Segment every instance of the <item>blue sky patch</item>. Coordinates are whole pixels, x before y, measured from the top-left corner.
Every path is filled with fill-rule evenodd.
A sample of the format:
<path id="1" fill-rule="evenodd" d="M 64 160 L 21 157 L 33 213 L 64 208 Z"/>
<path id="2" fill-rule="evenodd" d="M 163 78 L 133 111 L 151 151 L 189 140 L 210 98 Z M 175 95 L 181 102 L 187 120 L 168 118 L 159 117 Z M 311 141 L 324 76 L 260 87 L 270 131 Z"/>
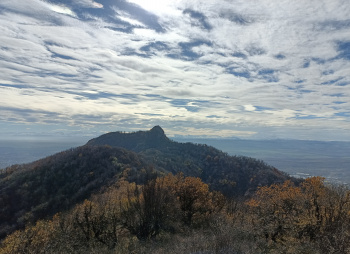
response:
<path id="1" fill-rule="evenodd" d="M 282 54 L 278 54 L 274 56 L 276 59 L 282 60 L 286 58 L 286 56 Z"/>
<path id="2" fill-rule="evenodd" d="M 263 55 L 267 53 L 265 49 L 261 47 L 255 46 L 250 46 L 246 48 L 246 50 L 250 56 Z"/>
<path id="3" fill-rule="evenodd" d="M 332 70 L 327 70 L 322 72 L 323 75 L 327 75 L 334 74 L 334 71 Z"/>
<path id="4" fill-rule="evenodd" d="M 245 54 L 241 52 L 237 52 L 230 54 L 234 57 L 245 59 L 247 58 L 246 54 Z"/>
<path id="5" fill-rule="evenodd" d="M 320 64 L 325 64 L 326 60 L 321 58 L 315 57 L 311 58 L 311 60 L 315 62 L 317 62 L 315 63 L 322 65 Z"/>
<path id="6" fill-rule="evenodd" d="M 303 66 L 303 68 L 308 68 L 310 65 L 310 61 L 309 60 L 305 60 Z"/>
<path id="7" fill-rule="evenodd" d="M 262 69 L 260 70 L 259 70 L 258 74 L 259 78 L 261 78 L 269 82 L 278 82 L 279 80 L 279 79 L 276 74 L 275 71 L 276 70 L 270 69 Z"/>
<path id="8" fill-rule="evenodd" d="M 338 30 L 350 28 L 350 19 L 340 20 L 336 20 L 332 19 L 334 20 L 327 20 L 319 23 L 320 27 L 320 30 Z"/>
<path id="9" fill-rule="evenodd" d="M 350 41 L 338 41 L 337 44 L 337 48 L 336 48 L 339 54 L 338 55 L 339 58 L 344 58 L 342 59 L 350 60 Z"/>
<path id="10" fill-rule="evenodd" d="M 144 51 L 148 52 L 153 50 L 160 51 L 164 51 L 169 50 L 169 47 L 164 43 L 160 41 L 156 41 L 158 42 L 152 42 L 147 45 L 140 48 L 141 51 Z"/>
<path id="11" fill-rule="evenodd" d="M 341 87 L 345 86 L 350 85 L 350 82 L 345 81 L 343 82 L 339 82 L 335 85 L 339 86 L 343 86 Z"/>
<path id="12" fill-rule="evenodd" d="M 197 46 L 204 45 L 210 46 L 213 45 L 209 42 L 201 40 L 196 40 L 198 41 L 186 42 L 181 42 L 178 44 L 180 47 L 182 51 L 181 57 L 182 56 L 183 56 L 187 59 L 192 60 L 194 60 L 200 57 L 201 55 L 193 51 L 192 52 L 192 48 Z"/>
<path id="13" fill-rule="evenodd" d="M 243 77 L 249 79 L 251 76 L 249 72 L 247 71 L 242 72 L 240 71 L 235 71 L 234 72 L 235 68 L 229 68 L 228 70 L 228 74 L 229 73 L 235 76 L 239 77 Z"/>
<path id="14" fill-rule="evenodd" d="M 320 83 L 323 85 L 330 85 L 335 83 L 343 79 L 343 77 L 339 77 L 339 78 L 327 81 Z"/>
<path id="15" fill-rule="evenodd" d="M 203 13 L 193 10 L 189 9 L 185 9 L 183 12 L 184 14 L 188 14 L 193 18 L 195 19 L 200 23 L 201 27 L 207 30 L 211 30 L 212 28 L 212 26 L 208 23 L 207 18 Z"/>
<path id="16" fill-rule="evenodd" d="M 1 86 L 4 87 L 12 88 L 23 89 L 30 88 L 30 86 L 25 84 L 1 84 L 0 82 L 0 88 Z"/>
<path id="17" fill-rule="evenodd" d="M 255 111 L 260 111 L 273 110 L 273 108 L 260 106 L 253 106 L 255 107 Z"/>
<path id="18" fill-rule="evenodd" d="M 67 60 L 78 60 L 74 58 L 66 55 L 56 53 L 52 52 L 52 57 L 55 58 L 61 58 Z"/>
<path id="19" fill-rule="evenodd" d="M 334 97 L 344 97 L 346 96 L 342 93 L 335 93 L 333 94 L 329 94 L 329 96 Z"/>
<path id="20" fill-rule="evenodd" d="M 226 10 L 221 13 L 221 17 L 225 18 L 236 24 L 243 26 L 248 25 L 254 22 L 253 21 L 253 20 L 247 16 L 245 16 L 241 14 Z"/>
<path id="21" fill-rule="evenodd" d="M 300 115 L 295 117 L 296 119 L 305 120 L 309 120 L 322 118 L 323 117 L 319 117 L 315 115 Z"/>
<path id="22" fill-rule="evenodd" d="M 333 114 L 336 116 L 345 117 L 349 117 L 350 116 L 350 112 L 340 112 Z"/>

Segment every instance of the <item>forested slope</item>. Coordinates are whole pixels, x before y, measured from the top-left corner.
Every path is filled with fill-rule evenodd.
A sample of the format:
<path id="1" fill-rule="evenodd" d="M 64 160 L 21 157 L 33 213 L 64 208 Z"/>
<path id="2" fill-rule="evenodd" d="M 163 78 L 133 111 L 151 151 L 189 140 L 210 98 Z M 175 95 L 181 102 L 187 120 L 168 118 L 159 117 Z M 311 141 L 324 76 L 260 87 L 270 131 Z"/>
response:
<path id="1" fill-rule="evenodd" d="M 86 198 L 90 197 L 91 193 L 98 192 L 102 187 L 107 187 L 115 182 L 124 170 L 139 172 L 147 166 L 135 153 L 123 149 L 104 146 L 95 147 L 89 146 L 84 146 L 68 150 L 28 164 L 18 165 L 14 165 L 5 169 L 0 175 L 0 239 L 15 229 L 24 227 L 26 223 L 34 223 L 37 219 L 41 219 L 67 209 Z"/>
<path id="2" fill-rule="evenodd" d="M 209 191 L 209 186 L 196 177 L 185 177 L 180 173 L 176 175 L 170 174 L 160 177 L 150 175 L 147 181 L 142 185 L 128 182 L 123 176 L 115 184 L 94 195 L 65 212 L 55 214 L 51 219 L 41 220 L 34 224 L 27 224 L 24 230 L 17 231 L 10 235 L 0 243 L 0 254 L 49 253 L 104 253 L 111 254 L 144 253 L 167 254 L 200 253 L 243 253 L 247 254 L 266 253 L 295 253 L 316 254 L 333 253 L 350 254 L 350 191 L 340 186 L 332 186 L 324 183 L 324 179 L 317 177 L 307 179 L 297 187 L 289 180 L 283 183 L 262 187 L 253 195 L 242 200 L 227 198 L 219 192 Z"/>
<path id="3" fill-rule="evenodd" d="M 66 211 L 93 194 L 108 188 L 122 178 L 129 182 L 140 184 L 145 183 L 147 175 L 156 173 L 159 177 L 170 173 L 176 174 L 181 172 L 186 176 L 198 177 L 207 185 L 211 191 L 219 191 L 228 197 L 238 197 L 249 196 L 260 186 L 265 186 L 275 183 L 282 183 L 291 177 L 266 164 L 262 161 L 247 157 L 230 156 L 210 146 L 187 143 L 177 143 L 167 138 L 160 127 L 156 126 L 149 131 L 141 131 L 133 133 L 108 133 L 90 141 L 86 145 L 65 151 L 28 164 L 14 165 L 5 169 L 0 175 L 0 239 L 12 232 L 40 219 L 49 218 L 56 213 Z"/>
<path id="4" fill-rule="evenodd" d="M 213 190 L 220 190 L 226 195 L 244 195 L 252 191 L 256 190 L 257 186 L 269 185 L 273 183 L 282 182 L 290 178 L 288 175 L 269 165 L 260 160 L 243 156 L 231 156 L 211 146 L 189 143 L 180 143 L 172 141 L 167 138 L 161 127 L 155 126 L 149 131 L 141 131 L 133 133 L 127 133 L 115 132 L 106 134 L 91 140 L 86 145 L 109 145 L 115 147 L 121 147 L 132 150 L 143 156 L 146 160 L 157 168 L 174 173 L 181 172 L 189 176 L 197 176 L 210 185 Z"/>

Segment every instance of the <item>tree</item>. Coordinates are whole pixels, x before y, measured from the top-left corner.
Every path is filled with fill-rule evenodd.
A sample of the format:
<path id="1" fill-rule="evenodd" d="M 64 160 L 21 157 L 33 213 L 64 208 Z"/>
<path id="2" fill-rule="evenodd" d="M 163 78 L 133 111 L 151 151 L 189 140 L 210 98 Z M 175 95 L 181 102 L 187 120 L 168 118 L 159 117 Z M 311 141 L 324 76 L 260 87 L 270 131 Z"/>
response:
<path id="1" fill-rule="evenodd" d="M 122 210 L 121 218 L 124 226 L 126 228 L 140 240 L 144 240 L 156 237 L 160 232 L 162 230 L 169 230 L 173 221 L 172 215 L 173 211 L 172 209 L 175 202 L 172 192 L 167 190 L 168 187 L 164 185 L 163 181 L 154 179 L 151 179 L 141 187 L 133 183 L 126 185 L 127 192 L 126 197 L 123 198 L 120 205 Z"/>
<path id="2" fill-rule="evenodd" d="M 199 177 L 185 177 L 181 172 L 175 176 L 170 174 L 164 177 L 164 182 L 173 189 L 173 192 L 177 198 L 181 214 L 182 220 L 187 226 L 191 226 L 195 222 L 202 222 L 210 216 L 213 212 L 221 210 L 224 207 L 225 199 L 221 193 L 217 192 L 210 192 L 207 184 L 203 183 Z"/>
<path id="3" fill-rule="evenodd" d="M 294 184 L 290 181 L 286 181 L 282 184 L 274 184 L 270 186 L 265 186 L 258 189 L 255 197 L 248 202 L 248 205 L 253 208 L 256 213 L 256 220 L 263 235 L 267 241 L 278 242 L 284 241 L 286 237 L 290 236 L 297 230 L 297 226 L 299 223 L 299 216 L 303 211 L 299 204 L 300 200 L 304 198 L 300 188 L 294 186 Z"/>
<path id="4" fill-rule="evenodd" d="M 260 235 L 264 236 L 267 241 L 271 241 L 273 245 L 279 244 L 287 246 L 294 242 L 304 243 L 308 242 L 318 244 L 324 253 L 348 253 L 350 246 L 350 213 L 350 195 L 348 191 L 339 187 L 329 186 L 324 183 L 324 178 L 320 177 L 311 177 L 302 182 L 298 187 L 289 181 L 279 184 L 259 188 L 254 198 L 253 198 L 246 203 L 252 208 L 252 213 L 256 215 L 253 222 L 260 231 Z M 341 239 L 340 241 L 335 239 Z"/>

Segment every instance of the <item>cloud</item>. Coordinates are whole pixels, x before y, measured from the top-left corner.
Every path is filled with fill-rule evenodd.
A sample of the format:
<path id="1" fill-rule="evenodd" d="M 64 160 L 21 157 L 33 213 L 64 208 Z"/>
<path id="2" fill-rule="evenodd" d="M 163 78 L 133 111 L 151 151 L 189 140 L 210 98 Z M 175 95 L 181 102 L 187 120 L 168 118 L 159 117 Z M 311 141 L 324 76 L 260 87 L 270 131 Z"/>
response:
<path id="1" fill-rule="evenodd" d="M 325 139 L 330 131 L 337 132 L 332 138 L 344 135 L 344 139 L 349 139 L 349 83 L 349 11 L 345 1 L 275 2 L 260 0 L 255 4 L 244 1 L 160 1 L 155 4 L 150 4 L 143 1 L 98 1 L 82 0 L 70 2 L 59 0 L 47 2 L 36 0 L 31 1 L 5 0 L 0 3 L 0 72 L 0 95 L 3 109 L 0 114 L 0 119 L 5 122 L 27 124 L 54 124 L 65 123 L 72 126 L 81 126 L 94 133 L 118 129 L 133 130 L 139 128 L 144 129 L 160 123 L 171 135 L 181 132 L 211 136 L 271 137 L 276 136 L 295 138 L 316 137 L 311 130 L 326 131 L 318 137 Z"/>
<path id="2" fill-rule="evenodd" d="M 102 8 L 104 7 L 102 3 L 96 2 L 92 0 L 76 0 L 75 3 L 77 5 L 87 8 Z"/>
<path id="3" fill-rule="evenodd" d="M 71 16 L 76 17 L 76 15 L 72 10 L 65 6 L 56 5 L 52 4 L 48 4 L 49 9 L 55 12 L 62 14 L 70 15 Z"/>

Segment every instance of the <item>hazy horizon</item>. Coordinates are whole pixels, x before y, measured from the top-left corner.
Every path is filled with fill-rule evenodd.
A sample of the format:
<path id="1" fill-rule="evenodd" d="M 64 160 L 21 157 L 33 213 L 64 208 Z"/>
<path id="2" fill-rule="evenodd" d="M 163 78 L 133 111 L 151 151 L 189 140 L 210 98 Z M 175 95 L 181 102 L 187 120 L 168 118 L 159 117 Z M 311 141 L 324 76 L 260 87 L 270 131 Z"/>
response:
<path id="1" fill-rule="evenodd" d="M 244 139 L 281 139 L 350 141 L 350 78 L 348 74 L 350 67 L 350 3 L 346 0 L 275 1 L 265 0 L 250 1 L 156 0 L 149 1 L 135 0 L 82 0 L 76 1 L 54 0 L 2 0 L 0 4 L 0 69 L 2 74 L 0 80 L 0 138 L 24 136 L 98 136 L 106 132 L 146 130 L 160 124 L 169 136 L 181 135 L 209 137 L 238 137 Z"/>
<path id="2" fill-rule="evenodd" d="M 240 155 L 262 160 L 275 167 L 292 175 L 298 176 L 307 176 L 318 175 L 326 177 L 333 181 L 350 183 L 349 167 L 350 163 L 350 157 L 348 156 L 350 149 L 350 142 L 332 141 L 283 140 L 257 140 L 225 139 L 191 138 L 170 138 L 178 142 L 191 142 L 199 144 L 206 144 L 228 153 L 230 155 Z M 59 152 L 85 144 L 88 140 L 81 139 L 79 140 L 16 140 L 8 141 L 0 140 L 0 168 L 4 168 L 11 165 L 16 164 L 28 163 L 54 154 Z"/>

